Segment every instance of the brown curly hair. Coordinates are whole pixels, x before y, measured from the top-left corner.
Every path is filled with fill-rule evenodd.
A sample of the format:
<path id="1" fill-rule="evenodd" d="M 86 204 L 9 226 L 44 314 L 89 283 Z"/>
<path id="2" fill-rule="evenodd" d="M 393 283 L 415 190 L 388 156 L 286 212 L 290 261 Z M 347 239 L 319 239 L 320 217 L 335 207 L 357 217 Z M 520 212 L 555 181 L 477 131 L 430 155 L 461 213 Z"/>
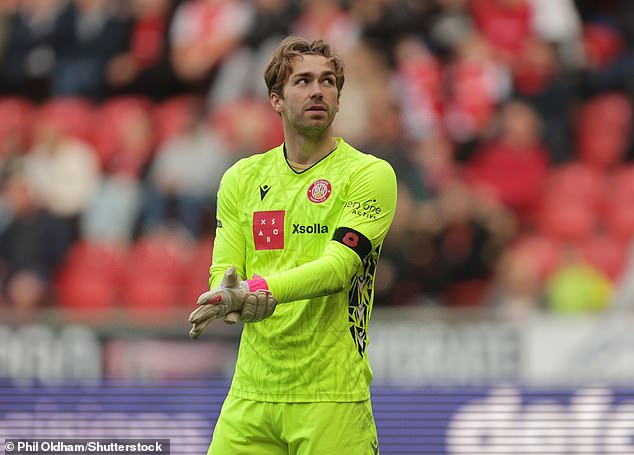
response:
<path id="1" fill-rule="evenodd" d="M 284 39 L 279 46 L 274 52 L 265 70 L 264 77 L 268 90 L 269 95 L 273 92 L 282 97 L 283 86 L 287 81 L 291 73 L 291 67 L 293 59 L 299 56 L 308 55 L 319 55 L 328 59 L 333 68 L 335 75 L 339 97 L 344 84 L 344 68 L 343 61 L 340 56 L 336 54 L 328 43 L 320 39 L 310 42 L 300 37 L 291 36 Z"/>

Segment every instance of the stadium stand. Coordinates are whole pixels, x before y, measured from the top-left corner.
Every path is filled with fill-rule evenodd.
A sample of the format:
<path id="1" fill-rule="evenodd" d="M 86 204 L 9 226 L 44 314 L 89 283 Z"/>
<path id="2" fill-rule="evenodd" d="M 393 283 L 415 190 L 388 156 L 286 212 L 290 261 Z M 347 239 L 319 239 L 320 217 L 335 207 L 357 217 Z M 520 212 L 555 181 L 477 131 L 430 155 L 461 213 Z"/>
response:
<path id="1" fill-rule="evenodd" d="M 332 40 L 350 64 L 337 130 L 360 148 L 387 158 L 397 171 L 403 203 L 384 251 L 386 266 L 402 272 L 378 275 L 392 278 L 379 286 L 378 305 L 414 305 L 431 300 L 441 304 L 485 306 L 505 294 L 504 285 L 518 286 L 531 270 L 542 293 L 573 247 L 578 258 L 606 275 L 611 286 L 619 286 L 621 272 L 630 266 L 626 252 L 634 239 L 634 159 L 632 116 L 634 31 L 627 19 L 633 2 L 501 0 L 432 1 L 428 2 L 343 0 L 320 1 L 160 0 L 154 2 L 96 1 L 92 14 L 76 1 L 57 0 L 29 9 L 30 2 L 0 2 L 0 182 L 2 186 L 0 228 L 6 230 L 15 214 L 5 190 L 12 175 L 35 175 L 35 204 L 70 227 L 73 244 L 48 281 L 57 291 L 56 305 L 69 308 L 170 307 L 190 302 L 205 286 L 214 226 L 214 190 L 199 185 L 188 194 L 176 172 L 173 182 L 160 181 L 158 161 L 165 170 L 180 148 L 204 139 L 219 153 L 209 164 L 214 186 L 225 167 L 246 155 L 265 151 L 282 140 L 276 116 L 268 107 L 259 72 L 271 43 L 290 32 Z M 432 222 L 449 191 L 464 184 L 469 194 L 471 224 Z M 73 168 L 94 181 L 86 183 L 70 172 L 68 184 L 82 195 L 67 194 L 28 165 L 37 160 L 63 182 L 63 171 Z M 4 305 L 12 306 L 7 276 L 1 287 Z M 195 137 L 195 122 L 209 133 L 208 138 Z M 87 26 L 70 34 L 69 21 Z M 399 286 L 398 276 L 409 292 L 389 292 Z M 448 248 L 461 254 L 446 261 Z M 120 229 L 104 228 L 110 218 Z M 84 156 L 93 153 L 98 169 Z M 101 21 L 82 20 L 94 13 Z M 501 263 L 516 275 L 501 272 Z M 180 173 L 195 166 L 196 157 Z"/>

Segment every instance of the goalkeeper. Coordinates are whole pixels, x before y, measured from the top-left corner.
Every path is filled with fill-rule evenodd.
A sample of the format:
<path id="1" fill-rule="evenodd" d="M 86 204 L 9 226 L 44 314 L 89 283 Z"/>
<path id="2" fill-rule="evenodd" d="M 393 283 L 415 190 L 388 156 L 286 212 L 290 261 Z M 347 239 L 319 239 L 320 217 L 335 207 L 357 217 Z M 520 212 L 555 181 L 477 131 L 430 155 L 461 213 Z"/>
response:
<path id="1" fill-rule="evenodd" d="M 344 82 L 343 63 L 327 43 L 291 37 L 284 40 L 273 55 L 264 73 L 272 108 L 280 115 L 284 129 L 285 143 L 267 152 L 238 161 L 223 177 L 218 194 L 216 234 L 210 276 L 211 291 L 200 296 L 197 309 L 190 316 L 192 338 L 197 338 L 205 327 L 216 319 L 244 322 L 234 378 L 213 433 L 209 454 L 273 455 L 292 454 L 377 454 L 379 449 L 370 400 L 371 370 L 367 356 L 368 326 L 372 309 L 375 273 L 383 241 L 393 219 L 396 203 L 396 177 L 389 163 L 360 152 L 333 134 L 332 127 Z"/>

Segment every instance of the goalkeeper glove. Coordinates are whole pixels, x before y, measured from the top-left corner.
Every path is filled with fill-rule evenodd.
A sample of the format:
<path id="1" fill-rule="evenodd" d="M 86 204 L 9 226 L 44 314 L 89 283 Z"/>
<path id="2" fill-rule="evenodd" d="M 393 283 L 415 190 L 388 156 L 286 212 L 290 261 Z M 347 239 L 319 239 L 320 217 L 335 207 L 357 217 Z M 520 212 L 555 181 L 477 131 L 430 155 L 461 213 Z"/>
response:
<path id="1" fill-rule="evenodd" d="M 231 324 L 241 320 L 245 322 L 257 322 L 270 316 L 274 311 L 277 301 L 268 289 L 265 280 L 257 276 L 250 280 L 242 281 L 237 274 L 235 266 L 231 266 L 225 273 L 221 285 L 216 288 L 201 295 L 196 303 L 200 306 L 190 314 L 189 322 L 193 324 L 189 334 L 192 339 L 196 339 L 209 323 L 223 316 L 226 322 Z"/>
<path id="2" fill-rule="evenodd" d="M 226 270 L 221 284 L 215 290 L 206 292 L 199 296 L 197 303 L 200 306 L 189 315 L 189 321 L 192 325 L 189 335 L 192 339 L 196 339 L 208 324 L 214 320 L 224 316 L 230 320 L 233 320 L 234 311 L 241 309 L 239 304 L 240 300 L 240 296 L 233 296 L 236 292 L 240 291 L 243 282 L 239 279 L 235 267 L 231 267 Z"/>

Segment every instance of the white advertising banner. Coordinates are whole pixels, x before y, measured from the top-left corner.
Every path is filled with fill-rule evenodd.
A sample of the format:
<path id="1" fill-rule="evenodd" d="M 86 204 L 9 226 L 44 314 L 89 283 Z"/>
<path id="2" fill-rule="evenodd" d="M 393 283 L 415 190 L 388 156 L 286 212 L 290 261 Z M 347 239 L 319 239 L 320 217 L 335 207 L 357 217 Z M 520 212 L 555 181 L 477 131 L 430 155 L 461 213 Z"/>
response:
<path id="1" fill-rule="evenodd" d="M 590 317 L 564 318 L 544 317 L 533 321 L 521 330 L 522 342 L 522 353 L 524 365 L 522 379 L 531 383 L 559 383 L 563 381 L 566 385 L 602 382 L 618 385 L 634 385 L 634 318 L 628 317 L 622 318 L 608 317 Z"/>
<path id="2" fill-rule="evenodd" d="M 513 328 L 486 322 L 450 323 L 435 321 L 426 322 L 411 321 L 395 323 L 376 323 L 371 328 L 369 353 L 376 381 L 382 384 L 409 385 L 488 383 L 501 380 L 510 381 L 520 380 L 521 368 L 521 333 Z"/>
<path id="3" fill-rule="evenodd" d="M 460 385 L 514 382 L 529 384 L 569 385 L 573 384 L 604 383 L 619 385 L 634 385 L 634 318 L 598 317 L 562 317 L 544 316 L 516 325 L 488 321 L 464 320 L 457 322 L 435 319 L 410 317 L 400 322 L 376 318 L 370 330 L 370 353 L 376 382 L 403 385 L 420 385 L 439 384 Z"/>
<path id="4" fill-rule="evenodd" d="M 600 384 L 631 386 L 634 382 L 634 317 L 580 317 L 568 318 L 542 317 L 514 325 L 473 317 L 451 318 L 437 314 L 430 316 L 427 312 L 411 311 L 401 313 L 383 310 L 375 312 L 370 329 L 369 353 L 377 385 L 425 386 L 430 385 L 494 385 L 515 383 L 529 385 L 573 385 L 582 386 Z M 167 378 L 230 377 L 233 370 L 237 349 L 239 330 L 222 336 L 211 335 L 193 344 L 182 330 L 170 334 L 146 333 L 126 336 L 97 327 L 74 325 L 51 326 L 36 324 L 7 326 L 0 324 L 0 378 L 23 381 L 38 380 L 46 383 L 69 379 L 120 378 L 138 379 Z M 205 358 L 205 362 L 191 362 L 191 358 Z"/>

